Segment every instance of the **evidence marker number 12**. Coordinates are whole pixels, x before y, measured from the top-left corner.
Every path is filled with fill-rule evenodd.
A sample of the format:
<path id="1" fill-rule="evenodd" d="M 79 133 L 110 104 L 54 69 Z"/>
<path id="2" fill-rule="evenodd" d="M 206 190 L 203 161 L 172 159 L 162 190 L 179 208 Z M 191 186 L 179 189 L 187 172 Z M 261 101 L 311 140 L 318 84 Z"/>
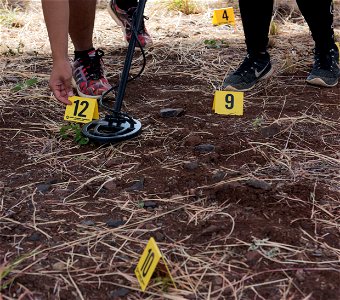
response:
<path id="1" fill-rule="evenodd" d="M 65 111 L 64 120 L 72 122 L 85 123 L 91 122 L 94 119 L 99 119 L 99 115 L 97 99 L 74 96 L 71 97 L 69 97 L 69 99 L 71 103 L 71 105 L 67 105 Z"/>

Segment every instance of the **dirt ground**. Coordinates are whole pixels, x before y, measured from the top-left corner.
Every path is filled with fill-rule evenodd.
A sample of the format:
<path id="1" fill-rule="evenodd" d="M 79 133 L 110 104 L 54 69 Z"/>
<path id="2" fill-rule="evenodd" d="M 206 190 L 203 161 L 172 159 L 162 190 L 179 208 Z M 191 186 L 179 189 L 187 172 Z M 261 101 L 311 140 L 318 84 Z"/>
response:
<path id="1" fill-rule="evenodd" d="M 71 138 L 65 139 L 60 136 L 65 108 L 54 100 L 47 87 L 51 61 L 46 34 L 39 4 L 35 3 L 26 12 L 18 12 L 1 23 L 0 90 L 0 131 L 1 135 L 0 202 L 0 299 L 250 299 L 340 299 L 340 265 L 339 198 L 340 184 L 340 87 L 322 89 L 307 85 L 305 79 L 313 63 L 312 42 L 306 25 L 297 13 L 277 13 L 278 32 L 270 41 L 275 74 L 246 95 L 244 117 L 228 117 L 212 113 L 213 92 L 220 88 L 225 74 L 236 68 L 244 55 L 244 46 L 239 16 L 236 27 L 213 27 L 210 20 L 211 10 L 205 9 L 199 14 L 187 16 L 150 3 L 147 9 L 147 25 L 154 39 L 154 46 L 147 50 L 147 67 L 142 77 L 129 84 L 123 109 L 143 123 L 143 134 L 132 140 L 109 146 L 90 144 L 80 146 Z M 117 82 L 126 51 L 120 31 L 104 9 L 98 9 L 94 42 L 105 51 L 104 60 L 110 82 Z M 154 237 L 166 259 L 177 288 L 158 278 L 152 280 L 146 291 L 141 292 L 133 271 L 149 237 Z M 164 118 L 159 111 L 164 108 L 180 108 L 185 112 L 177 117 Z M 134 74 L 138 71 L 141 61 L 138 57 L 133 68 Z M 335 24 L 340 24 L 338 5 Z M 37 78 L 37 83 L 28 84 L 27 80 Z M 19 85 L 20 91 L 12 90 Z"/>

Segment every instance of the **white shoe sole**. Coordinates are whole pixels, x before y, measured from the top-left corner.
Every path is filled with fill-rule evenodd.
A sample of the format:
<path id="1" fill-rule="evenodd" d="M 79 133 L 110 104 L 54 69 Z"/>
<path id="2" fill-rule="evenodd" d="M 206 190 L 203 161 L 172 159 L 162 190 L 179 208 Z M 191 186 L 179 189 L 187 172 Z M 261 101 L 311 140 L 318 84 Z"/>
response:
<path id="1" fill-rule="evenodd" d="M 330 85 L 325 82 L 320 78 L 316 78 L 309 80 L 307 78 L 306 82 L 312 85 L 324 87 L 333 87 L 337 85 L 338 83 L 339 82 L 334 83 L 336 84 Z"/>

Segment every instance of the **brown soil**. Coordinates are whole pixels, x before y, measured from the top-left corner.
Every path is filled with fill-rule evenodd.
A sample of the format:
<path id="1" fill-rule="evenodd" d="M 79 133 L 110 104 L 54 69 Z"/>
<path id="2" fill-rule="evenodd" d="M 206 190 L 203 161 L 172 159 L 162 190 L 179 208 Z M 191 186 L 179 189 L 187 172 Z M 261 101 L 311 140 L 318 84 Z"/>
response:
<path id="1" fill-rule="evenodd" d="M 16 93 L 1 106 L 0 130 L 1 134 L 0 205 L 0 273 L 10 271 L 0 282 L 0 299 L 113 299 L 132 299 L 255 299 L 339 299 L 339 259 L 340 251 L 339 212 L 340 88 L 322 89 L 306 85 L 305 78 L 312 61 L 311 52 L 298 51 L 297 56 L 302 62 L 292 74 L 279 68 L 286 54 L 273 49 L 277 71 L 273 77 L 245 95 L 244 117 L 225 117 L 212 113 L 213 85 L 218 86 L 224 76 L 214 60 L 218 56 L 223 64 L 233 58 L 235 66 L 243 55 L 238 49 L 241 39 L 227 49 L 197 49 L 185 54 L 160 42 L 147 52 L 148 64 L 145 75 L 128 85 L 124 109 L 143 123 L 143 133 L 139 137 L 113 146 L 78 145 L 71 139 L 61 139 L 59 129 L 65 124 L 62 120 L 64 108 L 48 97 L 47 78 L 50 60 L 46 55 L 11 57 L 0 57 L 4 67 L 0 84 L 2 90 L 9 90 L 14 85 L 10 78 L 27 79 L 27 74 L 35 74 L 40 79 L 38 85 Z M 178 289 L 152 282 L 145 293 L 140 292 L 133 270 L 143 249 L 151 235 L 156 239 L 169 265 Z M 124 49 L 114 49 L 107 47 L 105 63 L 111 80 L 115 81 L 124 58 Z M 184 108 L 185 114 L 175 118 L 162 118 L 159 112 L 161 108 Z M 215 147 L 211 152 L 199 152 L 196 146 L 209 143 Z M 123 223 L 115 229 L 107 225 L 109 219 Z M 140 190 L 131 191 L 131 186 L 138 181 L 144 183 Z M 191 41 L 187 38 L 180 46 L 190 50 Z M 295 42 L 309 39 L 308 35 L 294 36 Z M 204 73 L 217 68 L 210 77 Z"/>

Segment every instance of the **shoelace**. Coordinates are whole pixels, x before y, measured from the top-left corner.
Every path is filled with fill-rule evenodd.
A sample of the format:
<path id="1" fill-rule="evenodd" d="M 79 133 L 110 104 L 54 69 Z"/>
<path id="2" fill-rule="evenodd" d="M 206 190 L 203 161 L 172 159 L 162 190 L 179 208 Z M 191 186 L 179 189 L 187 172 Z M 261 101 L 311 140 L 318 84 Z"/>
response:
<path id="1" fill-rule="evenodd" d="M 86 77 L 88 77 L 88 79 L 97 80 L 98 80 L 103 77 L 103 71 L 101 65 L 101 59 L 104 55 L 103 51 L 99 49 L 97 49 L 94 56 L 89 56 L 85 58 L 82 59 L 82 63 L 86 66 L 84 67 L 87 72 Z"/>

